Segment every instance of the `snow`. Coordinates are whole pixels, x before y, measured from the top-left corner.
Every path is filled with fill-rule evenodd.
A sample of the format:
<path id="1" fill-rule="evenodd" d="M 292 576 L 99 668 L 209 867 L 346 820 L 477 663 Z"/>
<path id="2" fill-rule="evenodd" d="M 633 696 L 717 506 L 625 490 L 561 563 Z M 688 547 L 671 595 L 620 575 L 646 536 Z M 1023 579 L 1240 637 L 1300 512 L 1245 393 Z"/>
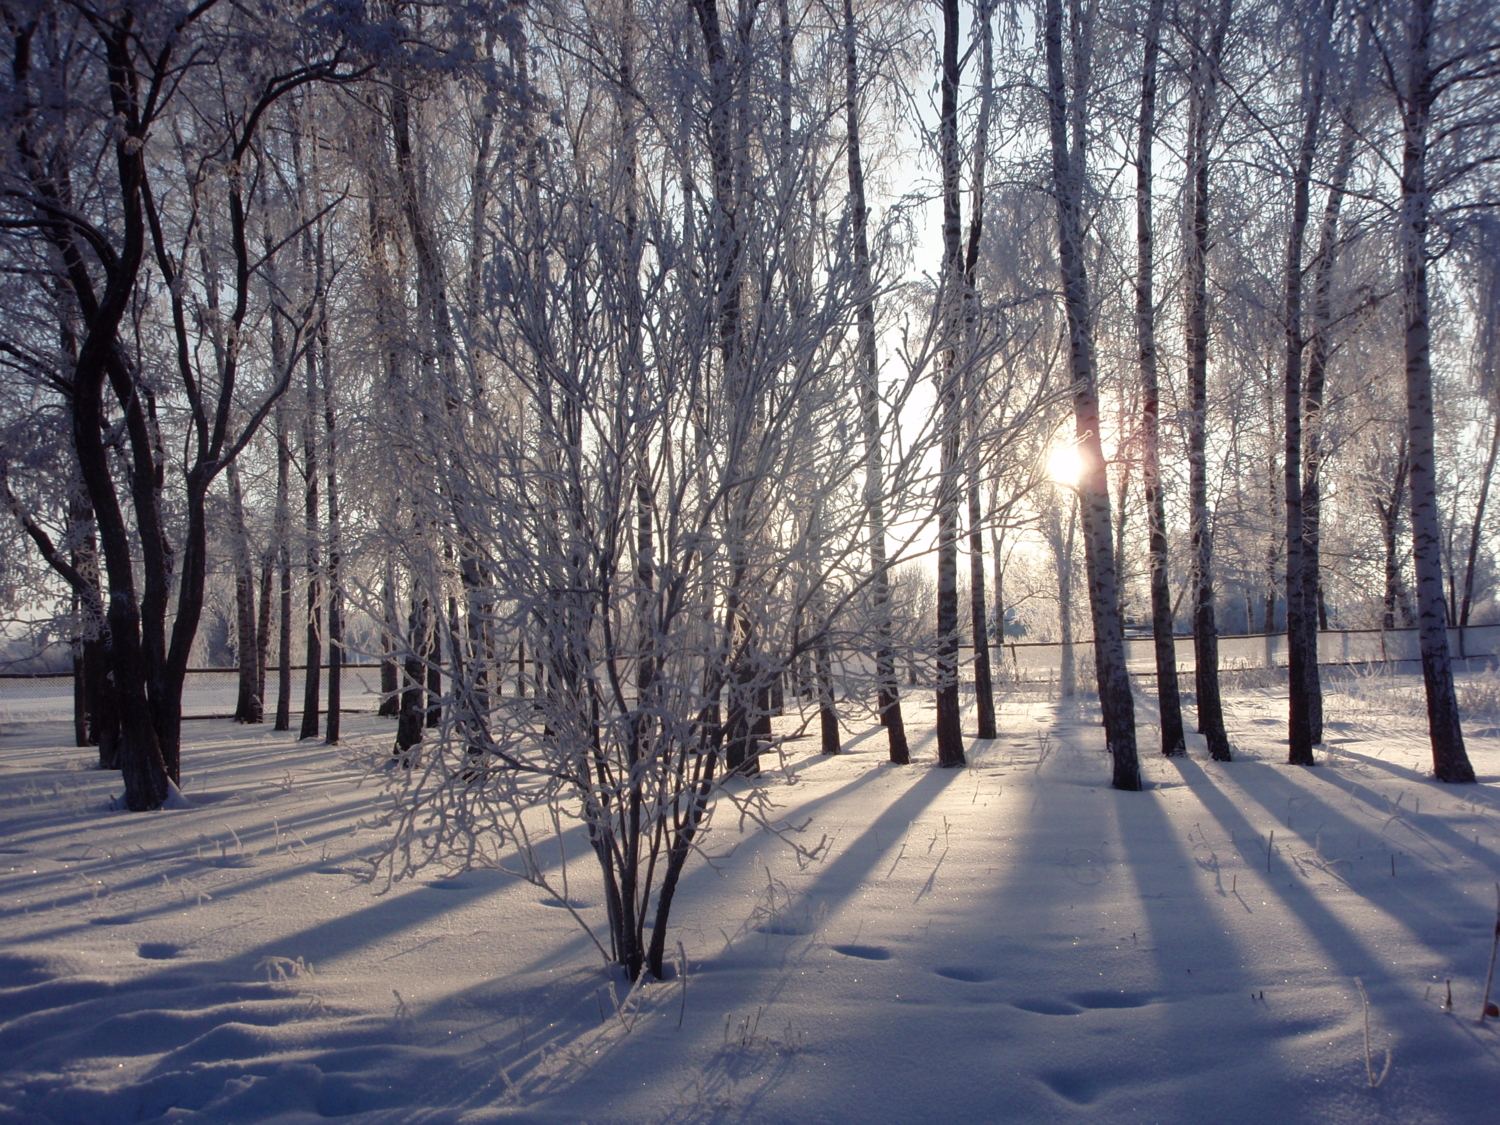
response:
<path id="1" fill-rule="evenodd" d="M 1328 697 L 1328 744 L 1314 770 L 1283 766 L 1285 698 L 1273 687 L 1227 695 L 1235 763 L 1144 755 L 1147 792 L 1112 792 L 1095 707 L 1040 695 L 1001 694 L 1001 738 L 972 745 L 969 769 L 937 771 L 927 701 L 907 701 L 918 765 L 889 767 L 879 730 L 849 734 L 843 756 L 819 757 L 813 737 L 791 742 L 761 780 L 805 848 L 827 841 L 811 861 L 724 808 L 677 896 L 669 950 L 680 940 L 687 972 L 634 989 L 610 972 L 567 908 L 509 874 L 479 870 L 385 887 L 357 879 L 377 845 L 378 771 L 393 734 L 387 720 L 350 716 L 341 750 L 220 720 L 187 723 L 180 807 L 147 815 L 110 810 L 119 777 L 94 770 L 62 722 L 6 727 L 0 745 L 0 1123 L 225 1122 L 917 1122 L 1495 1122 L 1500 1104 L 1500 1027 L 1477 1023 L 1500 878 L 1500 729 L 1472 722 L 1468 745 L 1482 784 L 1449 788 L 1428 780 L 1421 702 L 1411 678 L 1340 682 Z M 573 912 L 603 925 L 591 860 L 576 827 L 566 838 Z M 1143 698 L 1142 750 L 1155 735 Z"/>

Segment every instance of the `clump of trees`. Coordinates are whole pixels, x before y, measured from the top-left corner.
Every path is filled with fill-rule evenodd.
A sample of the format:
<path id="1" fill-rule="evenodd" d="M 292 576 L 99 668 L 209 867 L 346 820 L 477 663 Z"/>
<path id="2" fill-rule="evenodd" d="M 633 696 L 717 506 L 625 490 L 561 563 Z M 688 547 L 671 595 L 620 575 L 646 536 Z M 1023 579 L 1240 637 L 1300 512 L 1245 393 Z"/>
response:
<path id="1" fill-rule="evenodd" d="M 991 643 L 1019 613 L 1064 641 L 1070 695 L 1073 644 L 1087 645 L 1117 788 L 1141 787 L 1126 619 L 1153 632 L 1162 753 L 1186 752 L 1188 711 L 1213 759 L 1231 758 L 1217 673 L 1220 628 L 1288 634 L 1290 761 L 1310 765 L 1322 734 L 1316 634 L 1332 622 L 1419 627 L 1436 776 L 1471 782 L 1453 690 L 1447 626 L 1475 619 L 1491 584 L 1489 487 L 1500 439 L 1494 394 L 1500 246 L 1493 214 L 1500 71 L 1494 13 L 1456 0 L 1381 4 L 1128 0 L 1093 6 L 944 1 L 929 13 L 881 0 L 322 5 L 0 3 L 5 55 L 0 196 L 3 535 L 26 541 L 25 603 L 59 603 L 76 651 L 82 740 L 123 773 L 131 809 L 159 808 L 179 775 L 183 680 L 215 589 L 232 609 L 241 721 L 292 729 L 292 663 L 306 665 L 298 735 L 337 742 L 345 655 L 377 657 L 392 736 L 392 875 L 433 863 L 508 863 L 568 901 L 545 851 L 577 822 L 604 879 L 610 960 L 661 975 L 672 894 L 720 796 L 767 818 L 750 778 L 779 743 L 770 721 L 794 701 L 816 717 L 820 749 L 835 754 L 852 715 L 879 719 L 893 764 L 912 759 L 903 702 L 915 683 L 936 696 L 938 764 L 965 762 L 960 679 L 972 679 L 977 737 L 996 735 Z M 1193 632 L 1194 690 L 1180 690 L 1174 634 Z M 1066 446 L 1078 471 L 1046 478 Z"/>

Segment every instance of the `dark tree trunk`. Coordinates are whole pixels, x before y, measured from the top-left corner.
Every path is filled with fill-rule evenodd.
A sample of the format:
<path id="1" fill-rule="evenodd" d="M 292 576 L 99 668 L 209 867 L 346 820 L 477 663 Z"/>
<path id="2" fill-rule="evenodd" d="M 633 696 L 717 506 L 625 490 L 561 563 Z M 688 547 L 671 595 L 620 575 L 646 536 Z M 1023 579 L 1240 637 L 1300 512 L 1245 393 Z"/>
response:
<path id="1" fill-rule="evenodd" d="M 242 491 L 237 467 L 231 463 L 226 470 L 229 498 L 236 602 L 238 682 L 237 703 L 233 721 L 254 724 L 263 722 L 263 710 L 257 675 L 257 655 L 260 649 L 254 598 L 255 582 L 248 533 L 245 523 Z"/>
<path id="2" fill-rule="evenodd" d="M 1330 4 L 1325 9 L 1318 37 L 1310 45 L 1312 73 L 1308 80 L 1306 111 L 1297 163 L 1292 177 L 1292 201 L 1284 268 L 1284 471 L 1286 550 L 1287 630 L 1289 699 L 1289 764 L 1314 765 L 1307 634 L 1312 630 L 1315 677 L 1315 620 L 1305 581 L 1302 461 L 1303 355 L 1306 343 L 1302 328 L 1303 260 L 1310 206 L 1310 186 L 1321 121 L 1325 70 L 1323 59 L 1328 36 L 1324 30 L 1333 15 Z"/>
<path id="3" fill-rule="evenodd" d="M 1467 627 L 1473 601 L 1476 568 L 1488 496 L 1500 447 L 1500 411 L 1496 411 L 1494 422 L 1494 430 L 1480 483 L 1480 492 L 1476 503 L 1474 516 L 1470 529 L 1462 594 L 1457 621 L 1460 629 Z"/>
<path id="4" fill-rule="evenodd" d="M 1164 0 L 1151 0 L 1146 22 L 1140 110 L 1138 117 L 1136 211 L 1137 225 L 1136 324 L 1142 385 L 1143 476 L 1148 525 L 1148 544 L 1153 643 L 1158 693 L 1162 753 L 1169 756 L 1186 753 L 1176 661 L 1174 619 L 1169 582 L 1167 526 L 1160 463 L 1160 396 L 1157 347 L 1155 335 L 1153 179 L 1152 153 L 1156 127 L 1157 74 Z"/>
<path id="5" fill-rule="evenodd" d="M 959 525 L 961 409 L 960 392 L 960 314 L 963 262 L 960 229 L 960 173 L 958 147 L 959 23 L 958 0 L 942 0 L 944 27 L 942 51 L 940 137 L 943 208 L 944 257 L 940 281 L 941 353 L 938 394 L 941 432 L 941 456 L 938 506 L 936 735 L 939 766 L 951 767 L 965 764 L 959 705 L 957 555 Z"/>
<path id="6" fill-rule="evenodd" d="M 382 717 L 391 718 L 397 717 L 401 711 L 400 688 L 400 665 L 396 657 L 400 642 L 400 626 L 394 562 L 387 559 L 383 593 L 383 601 L 385 616 L 385 627 L 382 633 L 382 648 L 384 654 L 380 664 L 381 697 L 377 713 Z"/>
<path id="7" fill-rule="evenodd" d="M 279 581 L 278 631 L 278 680 L 277 701 L 273 729 L 278 732 L 290 730 L 290 710 L 292 691 L 293 603 L 293 583 L 290 528 L 290 475 L 291 455 L 289 430 L 285 400 L 278 402 L 275 413 L 276 469 L 276 493 L 274 523 Z M 281 343 L 280 317 L 273 316 L 272 337 L 272 353 L 286 363 L 284 348 Z"/>
<path id="8" fill-rule="evenodd" d="M 326 459 L 328 566 L 328 674 L 325 740 L 328 745 L 337 745 L 341 732 L 341 702 L 344 620 L 341 579 L 342 547 L 338 488 L 336 420 L 331 366 L 328 354 L 327 324 L 320 331 L 323 412 L 326 437 Z"/>
<path id="9" fill-rule="evenodd" d="M 815 663 L 818 689 L 820 724 L 820 749 L 823 754 L 838 754 L 841 750 L 841 741 L 838 717 L 835 705 L 831 673 L 831 663 L 826 636 L 819 639 L 816 649 Z"/>
<path id="10" fill-rule="evenodd" d="M 978 360 L 977 317 L 979 306 L 977 267 L 983 234 L 989 126 L 993 101 L 993 0 L 978 0 L 974 18 L 978 25 L 981 50 L 980 104 L 974 142 L 972 200 L 964 272 L 966 371 L 965 407 L 969 424 L 969 448 L 967 452 L 967 499 L 968 505 L 971 620 L 977 735 L 981 739 L 996 738 L 996 718 L 985 590 L 981 493 L 983 400 L 984 382 Z"/>
<path id="11" fill-rule="evenodd" d="M 1397 628 L 1396 613 L 1399 604 L 1404 610 L 1405 596 L 1401 580 L 1401 562 L 1398 549 L 1398 539 L 1401 515 L 1404 505 L 1409 469 L 1408 440 L 1404 427 L 1398 445 L 1397 461 L 1393 473 L 1388 497 L 1375 496 L 1374 503 L 1381 524 L 1384 568 L 1384 586 L 1382 627 L 1388 630 Z M 1403 624 L 1409 624 L 1407 616 L 1403 611 Z"/>
<path id="12" fill-rule="evenodd" d="M 1323 705 L 1320 680 L 1317 631 L 1328 627 L 1320 573 L 1321 528 L 1321 429 L 1327 366 L 1331 348 L 1332 309 L 1331 291 L 1338 246 L 1340 212 L 1355 153 L 1357 134 L 1348 121 L 1353 109 L 1346 110 L 1346 120 L 1324 210 L 1317 257 L 1314 265 L 1313 328 L 1309 345 L 1303 404 L 1303 489 L 1302 494 L 1304 603 L 1317 605 L 1317 629 L 1305 630 L 1308 716 L 1313 743 L 1323 742 Z"/>
<path id="13" fill-rule="evenodd" d="M 429 647 L 428 635 L 431 628 L 427 603 L 414 593 L 408 628 L 400 713 L 398 719 L 395 754 L 403 755 L 422 740 L 426 716 L 425 699 L 425 668 L 422 657 Z"/>
<path id="14" fill-rule="evenodd" d="M 318 440 L 315 407 L 318 398 L 316 358 L 310 349 L 307 358 L 307 399 L 303 430 L 305 489 L 304 493 L 306 550 L 306 614 L 304 695 L 299 740 L 316 737 L 319 731 L 322 618 L 319 542 L 321 538 L 319 520 Z"/>
<path id="15" fill-rule="evenodd" d="M 1207 255 L 1209 244 L 1209 153 L 1219 64 L 1233 0 L 1222 0 L 1206 55 L 1195 56 L 1191 83 L 1188 134 L 1189 216 L 1185 286 L 1188 300 L 1186 335 L 1187 370 L 1190 393 L 1189 437 L 1191 529 L 1193 560 L 1195 677 L 1199 731 L 1205 736 L 1211 758 L 1226 762 L 1232 757 L 1224 722 L 1220 695 L 1212 561 L 1212 531 L 1208 495 L 1206 448 L 1207 424 Z"/>

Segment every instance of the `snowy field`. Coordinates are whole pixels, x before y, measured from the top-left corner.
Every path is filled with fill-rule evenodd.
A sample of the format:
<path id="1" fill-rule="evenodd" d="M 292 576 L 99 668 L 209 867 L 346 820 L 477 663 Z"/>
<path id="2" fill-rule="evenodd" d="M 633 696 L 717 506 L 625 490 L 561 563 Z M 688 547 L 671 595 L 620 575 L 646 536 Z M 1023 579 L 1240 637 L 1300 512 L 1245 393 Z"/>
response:
<path id="1" fill-rule="evenodd" d="M 1001 738 L 972 745 L 969 769 L 934 770 L 930 709 L 907 710 L 919 765 L 888 767 L 879 731 L 854 733 L 838 758 L 814 755 L 815 739 L 794 740 L 762 780 L 813 860 L 723 811 L 679 890 L 669 950 L 680 940 L 687 972 L 629 992 L 562 904 L 509 874 L 485 870 L 380 888 L 354 878 L 381 838 L 371 824 L 392 727 L 375 717 L 350 718 L 342 751 L 216 720 L 185 725 L 185 808 L 143 815 L 109 810 L 119 777 L 94 771 L 62 722 L 7 726 L 0 743 L 0 1123 L 218 1122 L 830 1122 L 1493 1123 L 1500 1120 L 1500 1023 L 1478 1023 L 1500 874 L 1500 732 L 1491 716 L 1466 726 L 1480 786 L 1447 788 L 1430 781 L 1419 689 L 1410 679 L 1349 680 L 1328 695 L 1328 744 L 1314 770 L 1282 765 L 1285 704 L 1278 689 L 1239 688 L 1226 699 L 1237 762 L 1145 757 L 1146 793 L 1113 793 L 1093 707 L 1002 695 Z M 592 859 L 577 828 L 564 838 L 576 912 L 603 930 Z M 1142 745 L 1155 736 L 1143 703 Z"/>

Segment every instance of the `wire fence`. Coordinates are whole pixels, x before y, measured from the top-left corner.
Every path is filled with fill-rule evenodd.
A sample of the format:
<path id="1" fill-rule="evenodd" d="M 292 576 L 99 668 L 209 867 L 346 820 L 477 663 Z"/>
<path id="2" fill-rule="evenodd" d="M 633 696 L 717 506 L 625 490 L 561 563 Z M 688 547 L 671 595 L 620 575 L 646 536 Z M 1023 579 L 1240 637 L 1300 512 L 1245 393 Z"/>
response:
<path id="1" fill-rule="evenodd" d="M 1318 633 L 1319 665 L 1390 665 L 1394 671 L 1414 671 L 1420 667 L 1419 630 L 1412 628 L 1385 630 L 1329 630 Z M 1045 683 L 1058 679 L 1066 646 L 1048 642 L 1007 642 L 992 649 L 992 662 L 1003 668 L 1006 677 L 1017 683 Z M 1219 636 L 1219 661 L 1221 670 L 1267 669 L 1284 668 L 1287 664 L 1286 633 Z M 1500 624 L 1449 629 L 1449 648 L 1452 658 L 1469 661 L 1493 661 L 1500 653 Z M 1127 666 L 1132 675 L 1146 676 L 1155 674 L 1154 642 L 1149 634 L 1127 636 Z M 1192 673 L 1196 667 L 1193 638 L 1189 635 L 1175 637 L 1175 656 L 1179 673 Z M 1076 642 L 1071 646 L 1075 662 L 1092 661 L 1092 640 Z M 960 653 L 971 659 L 972 648 L 964 648 Z"/>
<path id="2" fill-rule="evenodd" d="M 0 673 L 0 724 L 24 722 L 72 721 L 74 713 L 74 679 L 71 672 L 30 675 Z M 188 719 L 232 718 L 238 698 L 239 672 L 235 669 L 189 669 L 183 691 L 183 718 Z M 340 712 L 353 713 L 374 713 L 380 702 L 380 665 L 342 665 Z M 291 669 L 290 709 L 293 716 L 301 713 L 305 690 L 305 667 Z M 264 703 L 268 717 L 275 711 L 277 696 L 277 670 L 268 668 Z M 326 697 L 327 667 L 321 669 L 319 694 Z"/>
<path id="3" fill-rule="evenodd" d="M 1417 629 L 1325 631 L 1319 634 L 1319 660 L 1324 666 L 1385 665 L 1397 671 L 1416 671 L 1421 664 Z M 72 720 L 74 712 L 73 675 L 69 672 L 31 675 L 0 673 L 0 724 Z M 1082 640 L 1068 646 L 1053 642 L 1007 642 L 992 649 L 998 685 L 1043 685 L 1057 682 L 1069 647 L 1079 676 L 1092 658 L 1092 641 Z M 187 719 L 230 718 L 234 713 L 239 686 L 236 669 L 195 669 L 188 672 L 183 694 L 183 716 Z M 1283 668 L 1287 661 L 1285 633 L 1219 637 L 1220 668 L 1225 671 Z M 341 710 L 350 713 L 374 713 L 381 699 L 379 664 L 343 665 Z M 1500 624 L 1449 630 L 1450 654 L 1471 664 L 1495 663 L 1500 656 Z M 1149 636 L 1130 636 L 1126 641 L 1128 670 L 1139 677 L 1155 675 L 1154 644 Z M 1195 668 L 1192 636 L 1175 638 L 1178 672 L 1191 673 Z M 290 701 L 292 714 L 300 714 L 305 688 L 305 669 L 292 669 Z M 274 712 L 277 696 L 276 671 L 268 669 L 265 706 L 268 714 Z M 972 647 L 965 646 L 960 653 L 965 663 L 972 659 Z M 327 672 L 324 668 L 321 685 L 326 692 Z"/>

